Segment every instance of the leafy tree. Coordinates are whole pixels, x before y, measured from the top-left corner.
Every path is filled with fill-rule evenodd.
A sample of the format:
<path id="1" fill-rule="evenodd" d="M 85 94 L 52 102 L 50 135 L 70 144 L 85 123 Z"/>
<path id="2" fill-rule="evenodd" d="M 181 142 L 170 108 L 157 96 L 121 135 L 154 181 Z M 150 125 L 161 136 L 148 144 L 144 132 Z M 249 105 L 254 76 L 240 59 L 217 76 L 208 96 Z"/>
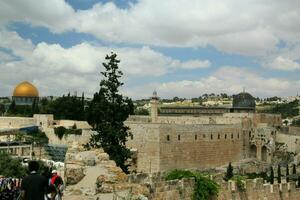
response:
<path id="1" fill-rule="evenodd" d="M 278 183 L 281 183 L 281 170 L 280 165 L 278 165 L 277 172 L 277 179 Z"/>
<path id="2" fill-rule="evenodd" d="M 149 115 L 149 110 L 144 108 L 138 108 L 134 110 L 134 114 L 137 115 Z"/>
<path id="3" fill-rule="evenodd" d="M 280 114 L 282 115 L 282 118 L 293 117 L 298 115 L 299 114 L 299 110 L 298 105 L 299 107 L 299 102 L 300 101 L 296 100 L 295 101 L 287 103 L 280 104 L 276 104 L 272 106 L 271 107 L 271 108 L 259 110 L 259 112 L 267 113 Z"/>
<path id="4" fill-rule="evenodd" d="M 20 160 L 16 158 L 13 158 L 6 153 L 1 153 L 0 151 L 0 174 L 6 177 L 15 177 L 17 178 L 22 177 L 26 175 L 26 170 L 22 165 Z"/>
<path id="5" fill-rule="evenodd" d="M 17 113 L 16 104 L 14 100 L 13 100 L 9 107 L 8 112 L 11 114 L 16 114 Z"/>
<path id="6" fill-rule="evenodd" d="M 0 115 L 3 115 L 5 112 L 5 108 L 4 104 L 0 104 Z"/>
<path id="7" fill-rule="evenodd" d="M 231 164 L 231 162 L 229 162 L 229 164 L 227 168 L 226 174 L 225 175 L 224 180 L 228 181 L 229 180 L 233 177 L 233 168 Z"/>
<path id="8" fill-rule="evenodd" d="M 289 182 L 289 176 L 288 178 L 289 174 L 289 166 L 287 164 L 286 169 L 286 182 Z"/>
<path id="9" fill-rule="evenodd" d="M 297 185 L 299 189 L 300 187 L 300 176 L 298 176 L 298 181 L 297 179 L 298 184 Z"/>
<path id="10" fill-rule="evenodd" d="M 298 173 L 296 171 L 296 164 L 293 164 L 293 174 L 294 174 Z"/>
<path id="11" fill-rule="evenodd" d="M 53 101 L 50 101 L 47 105 L 43 107 L 42 112 L 46 114 L 54 114 L 54 118 L 57 119 L 61 119 L 80 120 L 84 120 L 85 118 L 84 105 L 82 98 L 68 94 L 58 98 Z M 42 102 L 45 103 L 45 102 L 46 101 Z"/>
<path id="12" fill-rule="evenodd" d="M 292 125 L 295 126 L 300 126 L 300 119 L 296 119 L 292 121 Z"/>
<path id="13" fill-rule="evenodd" d="M 272 166 L 270 169 L 270 177 L 269 178 L 270 184 L 274 184 L 274 171 Z"/>
<path id="14" fill-rule="evenodd" d="M 120 61 L 116 59 L 117 55 L 112 53 L 106 56 L 107 63 L 103 63 L 105 71 L 100 73 L 104 76 L 100 83 L 100 90 L 94 94 L 93 100 L 90 103 L 87 114 L 87 118 L 93 129 L 97 131 L 97 134 L 92 135 L 89 146 L 96 147 L 102 147 L 109 155 L 111 159 L 115 160 L 116 164 L 121 167 L 124 172 L 128 172 L 128 166 L 125 162 L 131 155 L 130 150 L 125 145 L 128 136 L 130 136 L 129 127 L 125 126 L 124 122 L 130 114 L 133 114 L 134 107 L 131 99 L 123 97 L 119 92 L 119 88 L 124 84 L 119 80 L 123 74 L 119 69 L 118 65 Z"/>

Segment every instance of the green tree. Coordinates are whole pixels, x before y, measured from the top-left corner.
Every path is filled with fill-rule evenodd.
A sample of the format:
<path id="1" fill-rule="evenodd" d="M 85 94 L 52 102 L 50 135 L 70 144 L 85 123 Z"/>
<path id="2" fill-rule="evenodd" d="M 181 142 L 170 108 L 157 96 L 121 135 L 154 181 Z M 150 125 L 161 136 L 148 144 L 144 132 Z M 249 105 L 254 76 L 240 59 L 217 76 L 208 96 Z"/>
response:
<path id="1" fill-rule="evenodd" d="M 5 108 L 4 104 L 1 104 L 0 102 L 0 115 L 3 115 L 5 112 Z"/>
<path id="2" fill-rule="evenodd" d="M 124 172 L 128 172 L 128 166 L 125 162 L 131 155 L 130 150 L 125 145 L 128 136 L 130 136 L 129 127 L 125 126 L 124 122 L 131 113 L 133 115 L 134 107 L 131 99 L 123 97 L 119 92 L 119 88 L 124 84 L 119 80 L 123 74 L 119 69 L 118 65 L 120 61 L 116 59 L 117 55 L 112 53 L 106 56 L 107 63 L 103 63 L 105 71 L 100 73 L 104 76 L 100 83 L 100 88 L 99 92 L 95 93 L 93 99 L 90 103 L 87 113 L 87 117 L 88 121 L 97 133 L 98 134 L 92 135 L 89 145 L 93 147 L 102 147 L 116 163 L 117 165 L 121 167 Z"/>
<path id="3" fill-rule="evenodd" d="M 292 125 L 295 126 L 300 126 L 300 119 L 296 119 L 292 121 Z"/>
<path id="4" fill-rule="evenodd" d="M 83 104 L 82 97 L 72 96 L 69 94 L 58 98 L 53 101 L 50 101 L 47 106 L 43 106 L 43 112 L 47 114 L 54 114 L 54 118 L 57 119 L 61 119 L 80 120 L 84 120 L 85 118 L 84 106 Z"/>
<path id="5" fill-rule="evenodd" d="M 286 169 L 286 182 L 289 182 L 289 176 L 288 178 L 289 174 L 289 166 L 287 164 Z"/>
<path id="6" fill-rule="evenodd" d="M 293 174 L 296 174 L 297 173 L 296 168 L 296 164 L 293 164 Z"/>
<path id="7" fill-rule="evenodd" d="M 137 115 L 149 115 L 149 110 L 144 108 L 137 108 L 134 110 L 134 114 Z"/>
<path id="8" fill-rule="evenodd" d="M 270 184 L 273 184 L 274 182 L 274 171 L 272 166 L 271 165 L 270 172 L 270 177 L 269 178 Z"/>
<path id="9" fill-rule="evenodd" d="M 281 183 L 281 170 L 280 165 L 278 165 L 277 172 L 277 179 L 278 183 Z"/>
<path id="10" fill-rule="evenodd" d="M 229 162 L 229 164 L 227 168 L 226 174 L 225 175 L 224 180 L 228 181 L 229 180 L 233 177 L 233 168 L 231 164 L 231 162 Z"/>
<path id="11" fill-rule="evenodd" d="M 297 183 L 298 181 L 297 187 L 300 188 L 300 176 L 298 176 Z"/>
<path id="12" fill-rule="evenodd" d="M 16 114 L 17 113 L 16 104 L 14 100 L 13 100 L 9 107 L 8 112 L 11 114 Z"/>
<path id="13" fill-rule="evenodd" d="M 0 153 L 0 174 L 6 177 L 14 177 L 18 178 L 22 177 L 26 175 L 26 170 L 22 165 L 20 160 L 16 158 L 13 158 L 6 153 Z"/>

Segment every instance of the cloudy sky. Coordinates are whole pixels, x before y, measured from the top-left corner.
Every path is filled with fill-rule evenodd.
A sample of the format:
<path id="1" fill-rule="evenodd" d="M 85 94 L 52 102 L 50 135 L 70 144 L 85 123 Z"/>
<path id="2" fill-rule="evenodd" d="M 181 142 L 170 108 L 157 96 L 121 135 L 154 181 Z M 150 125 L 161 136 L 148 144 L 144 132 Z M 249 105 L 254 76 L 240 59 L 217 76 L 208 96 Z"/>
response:
<path id="1" fill-rule="evenodd" d="M 42 96 L 51 95 L 61 95 L 71 91 L 91 95 L 99 89 L 100 74 L 105 55 L 112 51 L 117 53 L 120 60 L 120 67 L 124 73 L 122 93 L 134 99 L 149 97 L 154 89 L 158 91 L 159 96 L 165 98 L 177 96 L 190 98 L 199 96 L 205 93 L 224 93 L 233 94 L 242 91 L 243 87 L 255 96 L 263 97 L 276 95 L 281 96 L 295 95 L 300 92 L 300 1 L 290 0 L 187 0 L 64 0 L 1 0 L 0 5 L 0 96 L 10 96 L 15 85 L 27 79 L 37 86 Z"/>

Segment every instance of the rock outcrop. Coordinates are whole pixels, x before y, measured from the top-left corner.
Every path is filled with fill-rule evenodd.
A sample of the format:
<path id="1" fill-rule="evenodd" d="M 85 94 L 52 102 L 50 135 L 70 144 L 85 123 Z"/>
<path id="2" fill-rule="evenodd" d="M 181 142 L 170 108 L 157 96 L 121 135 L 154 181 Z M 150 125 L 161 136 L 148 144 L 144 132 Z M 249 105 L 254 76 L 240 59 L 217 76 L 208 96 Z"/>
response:
<path id="1" fill-rule="evenodd" d="M 122 196 L 128 194 L 136 196 L 146 195 L 149 193 L 149 189 L 145 186 L 134 183 L 129 183 L 127 175 L 120 169 L 122 168 L 117 167 L 115 162 L 109 159 L 109 155 L 104 152 L 103 149 L 96 149 L 86 150 L 78 143 L 74 143 L 68 147 L 68 151 L 66 155 L 65 166 L 65 181 L 67 185 L 66 196 L 78 196 L 79 199 L 83 197 L 87 199 L 91 198 L 91 199 L 102 196 L 116 195 L 118 194 Z"/>

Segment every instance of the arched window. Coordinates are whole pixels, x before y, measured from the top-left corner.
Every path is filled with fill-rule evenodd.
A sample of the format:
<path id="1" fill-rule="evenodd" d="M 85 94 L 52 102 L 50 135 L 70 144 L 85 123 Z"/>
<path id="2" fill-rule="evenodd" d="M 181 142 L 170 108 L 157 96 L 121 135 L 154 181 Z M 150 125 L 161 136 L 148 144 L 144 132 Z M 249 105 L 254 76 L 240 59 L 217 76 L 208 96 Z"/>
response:
<path id="1" fill-rule="evenodd" d="M 179 134 L 178 136 L 178 140 L 180 140 L 181 139 Z"/>
<path id="2" fill-rule="evenodd" d="M 197 133 L 195 136 L 195 140 L 197 140 Z"/>
<path id="3" fill-rule="evenodd" d="M 171 136 L 167 135 L 167 141 L 170 141 L 170 137 Z"/>

